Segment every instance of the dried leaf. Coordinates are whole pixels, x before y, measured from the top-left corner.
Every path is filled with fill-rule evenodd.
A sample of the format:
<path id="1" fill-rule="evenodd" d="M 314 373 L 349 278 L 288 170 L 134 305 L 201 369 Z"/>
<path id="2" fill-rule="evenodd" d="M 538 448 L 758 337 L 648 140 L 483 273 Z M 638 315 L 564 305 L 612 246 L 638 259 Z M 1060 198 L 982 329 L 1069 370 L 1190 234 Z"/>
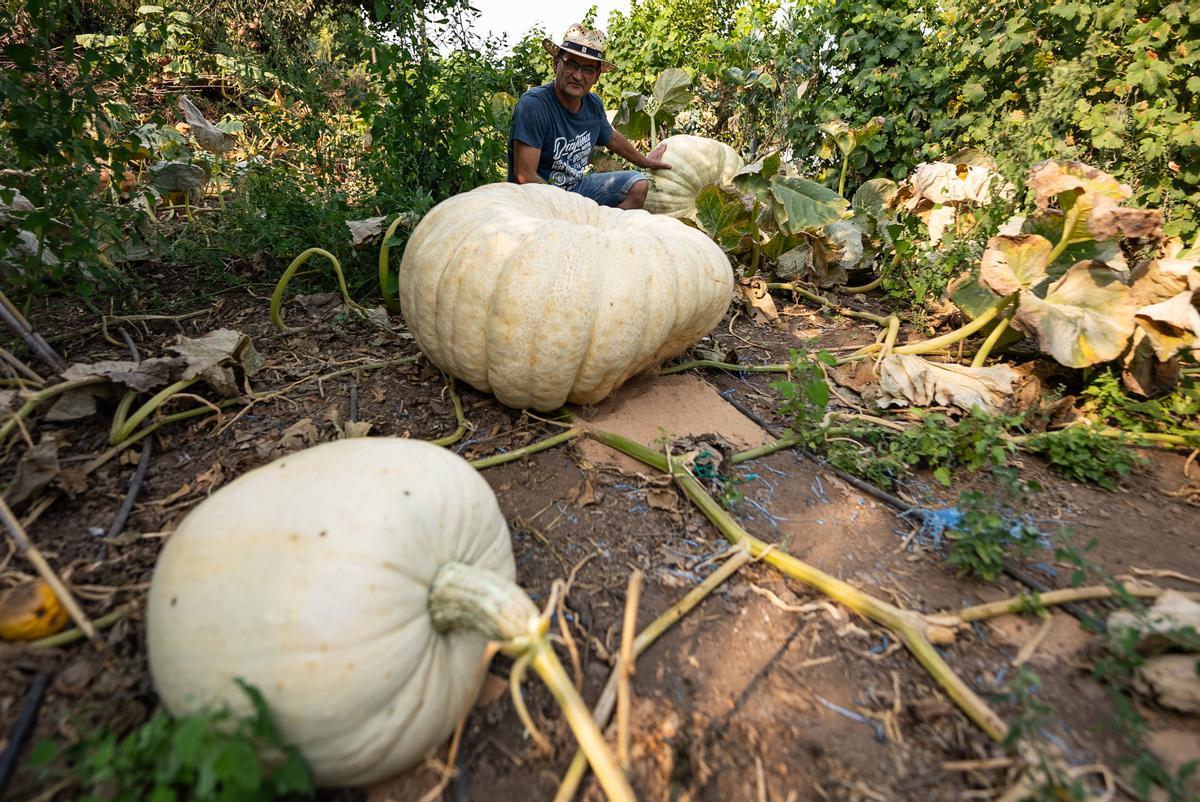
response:
<path id="1" fill-rule="evenodd" d="M 382 236 L 385 229 L 386 215 L 359 220 L 347 220 L 346 224 L 350 231 L 352 239 L 352 246 L 357 247 Z"/>
<path id="2" fill-rule="evenodd" d="M 1027 186 L 1036 192 L 1036 204 L 1040 210 L 1046 210 L 1051 200 L 1056 200 L 1064 212 L 1079 208 L 1077 228 L 1069 234 L 1072 240 L 1079 241 L 1088 239 L 1109 240 L 1122 235 L 1142 239 L 1161 240 L 1161 213 L 1156 210 L 1126 209 L 1120 205 L 1132 195 L 1132 189 L 1104 172 L 1080 162 L 1048 160 L 1037 164 L 1031 171 Z"/>
<path id="3" fill-rule="evenodd" d="M 1138 266 L 1131 275 L 1131 288 L 1135 304 L 1140 308 L 1175 296 L 1183 291 L 1200 289 L 1195 283 L 1200 284 L 1200 257 L 1184 251 L 1182 240 L 1173 237 L 1165 243 L 1156 257 Z"/>
<path id="4" fill-rule="evenodd" d="M 1154 398 L 1165 394 L 1178 385 L 1181 377 L 1181 369 L 1178 358 L 1163 362 L 1156 356 L 1153 345 L 1143 328 L 1139 327 L 1133 338 L 1133 344 L 1123 359 L 1122 381 L 1126 389 L 1135 394 L 1147 398 Z"/>
<path id="5" fill-rule="evenodd" d="M 921 407 L 934 405 L 953 406 L 968 412 L 978 406 L 990 411 L 1001 408 L 1012 390 L 1018 375 L 1014 369 L 1007 365 L 977 368 L 966 367 L 951 363 L 936 364 L 914 355 L 890 355 L 880 362 L 880 396 L 877 402 L 881 407 L 911 405 Z"/>
<path id="6" fill-rule="evenodd" d="M 920 163 L 905 182 L 908 190 L 902 206 L 908 211 L 915 211 L 923 200 L 936 205 L 957 204 L 967 202 L 981 205 L 989 203 L 995 197 L 1010 197 L 1013 190 L 999 174 L 980 166 L 947 162 Z"/>
<path id="7" fill-rule="evenodd" d="M 109 393 L 109 389 L 103 386 L 89 385 L 72 390 L 62 394 L 46 413 L 44 420 L 48 422 L 67 422 L 85 418 L 97 413 L 96 399 Z"/>
<path id="8" fill-rule="evenodd" d="M 226 153 L 236 145 L 235 137 L 220 129 L 207 120 L 192 102 L 186 96 L 180 95 L 178 102 L 178 106 L 190 128 L 190 132 L 203 149 L 213 153 L 220 154 Z"/>
<path id="9" fill-rule="evenodd" d="M 1193 654 L 1169 654 L 1149 658 L 1137 668 L 1133 678 L 1133 687 L 1140 693 L 1155 700 L 1164 707 L 1190 714 L 1200 714 L 1200 677 L 1197 673 L 1197 656 Z"/>
<path id="10" fill-rule="evenodd" d="M 990 289 L 1002 295 L 1008 295 L 1020 289 L 1031 289 L 1045 278 L 1048 258 L 1053 248 L 1050 241 L 1036 234 L 1015 236 L 996 236 L 989 240 L 980 265 L 980 282 Z"/>
<path id="11" fill-rule="evenodd" d="M 5 224 L 17 218 L 9 213 L 14 212 L 26 213 L 34 211 L 34 207 L 30 201 L 17 190 L 11 187 L 0 187 L 0 191 L 7 190 L 13 192 L 13 199 L 9 202 L 4 202 L 2 193 L 0 196 L 0 224 Z M 24 219 L 24 214 L 22 214 L 20 219 Z"/>
<path id="12" fill-rule="evenodd" d="M 77 363 L 70 366 L 61 374 L 64 380 L 69 381 L 93 377 L 102 377 L 133 390 L 140 392 L 147 392 L 174 382 L 186 363 L 182 359 L 170 357 L 157 357 L 143 360 L 138 363 L 122 360 L 107 360 L 90 364 Z"/>
<path id="13" fill-rule="evenodd" d="M 23 454 L 17 464 L 12 482 L 3 496 L 9 505 L 15 506 L 30 498 L 53 481 L 59 474 L 61 470 L 58 459 L 59 439 L 51 434 L 47 434 L 31 449 Z"/>
<path id="14" fill-rule="evenodd" d="M 1193 292 L 1185 290 L 1172 298 L 1137 309 L 1136 322 L 1142 327 L 1153 346 L 1155 354 L 1160 361 L 1167 361 L 1182 351 L 1200 347 L 1200 314 L 1193 304 Z"/>
<path id="15" fill-rule="evenodd" d="M 1135 327 L 1133 301 L 1128 287 L 1122 282 L 1120 273 L 1099 262 L 1080 262 L 1072 267 L 1057 281 L 1050 285 L 1044 299 L 1027 290 L 1021 291 L 1019 308 L 1012 320 L 1013 325 L 1028 334 L 1038 336 L 1040 349 L 1068 367 L 1083 367 L 1115 359 L 1124 350 Z"/>
<path id="16" fill-rule="evenodd" d="M 240 392 L 235 367 L 247 376 L 253 376 L 263 364 L 248 336 L 238 331 L 229 329 L 218 329 L 198 338 L 180 337 L 177 343 L 167 347 L 187 360 L 180 379 L 188 379 L 200 376 L 211 386 L 226 398 L 236 397 Z"/>
<path id="17" fill-rule="evenodd" d="M 763 278 L 756 276 L 750 279 L 745 278 L 739 279 L 738 290 L 743 299 L 749 304 L 754 312 L 754 322 L 759 323 L 769 323 L 779 320 L 779 315 L 773 299 L 768 290 L 767 283 Z"/>

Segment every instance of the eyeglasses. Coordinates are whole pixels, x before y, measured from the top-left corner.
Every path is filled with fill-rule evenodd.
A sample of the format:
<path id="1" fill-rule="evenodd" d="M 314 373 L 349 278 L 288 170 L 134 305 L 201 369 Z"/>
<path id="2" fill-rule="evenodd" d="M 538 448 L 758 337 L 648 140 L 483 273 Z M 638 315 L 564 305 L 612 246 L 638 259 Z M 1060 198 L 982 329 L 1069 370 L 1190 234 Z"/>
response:
<path id="1" fill-rule="evenodd" d="M 559 60 L 564 69 L 570 72 L 575 72 L 586 78 L 592 78 L 596 77 L 599 71 L 597 66 L 592 64 L 582 64 L 572 59 L 563 57 Z"/>

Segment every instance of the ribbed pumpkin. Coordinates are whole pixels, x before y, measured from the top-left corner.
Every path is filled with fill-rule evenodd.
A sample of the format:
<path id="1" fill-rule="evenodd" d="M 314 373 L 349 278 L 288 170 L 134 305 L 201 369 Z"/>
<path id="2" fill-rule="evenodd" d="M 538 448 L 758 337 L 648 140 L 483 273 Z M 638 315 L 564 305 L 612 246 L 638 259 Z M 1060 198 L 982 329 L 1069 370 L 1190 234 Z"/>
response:
<path id="1" fill-rule="evenodd" d="M 666 148 L 663 159 L 671 165 L 671 170 L 654 170 L 652 185 L 647 197 L 644 208 L 650 212 L 685 219 L 693 218 L 696 212 L 696 197 L 706 186 L 730 184 L 734 174 L 744 166 L 743 160 L 731 147 L 715 140 L 689 135 L 674 135 L 662 141 Z"/>
<path id="2" fill-rule="evenodd" d="M 227 706 L 239 714 L 250 712 L 247 697 L 234 682 L 239 678 L 262 691 L 283 739 L 301 752 L 320 785 L 367 784 L 409 768 L 449 735 L 459 715 L 477 692 L 486 636 L 469 630 L 439 631 L 431 617 L 431 585 L 447 563 L 485 569 L 510 581 L 516 575 L 508 528 L 488 483 L 458 455 L 419 440 L 355 438 L 326 443 L 282 458 L 239 477 L 194 508 L 171 535 L 159 557 L 148 596 L 148 654 L 153 681 L 166 709 L 175 716 Z"/>
<path id="3" fill-rule="evenodd" d="M 689 347 L 721 320 L 731 298 L 733 280 L 728 258 L 705 234 L 668 217 L 604 207 L 580 195 L 549 186 L 501 183 L 484 186 L 444 201 L 424 217 L 409 239 L 399 271 L 398 294 L 404 317 L 424 353 L 440 368 L 515 408 L 556 409 L 566 402 L 595 404 L 634 375 Z"/>

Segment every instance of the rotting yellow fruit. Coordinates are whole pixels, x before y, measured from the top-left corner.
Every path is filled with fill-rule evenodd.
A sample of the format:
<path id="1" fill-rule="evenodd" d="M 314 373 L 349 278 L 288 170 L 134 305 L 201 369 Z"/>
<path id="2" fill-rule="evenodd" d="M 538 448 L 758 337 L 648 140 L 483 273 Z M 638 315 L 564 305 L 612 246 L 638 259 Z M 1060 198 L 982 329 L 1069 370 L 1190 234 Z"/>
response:
<path id="1" fill-rule="evenodd" d="M 48 584 L 39 579 L 16 586 L 0 593 L 0 638 L 8 640 L 35 640 L 55 634 L 64 628 L 69 616 Z"/>
<path id="2" fill-rule="evenodd" d="M 404 318 L 425 355 L 440 368 L 513 407 L 550 411 L 565 403 L 596 404 L 631 377 L 687 349 L 720 322 L 732 297 L 733 278 L 729 260 L 706 234 L 669 217 L 600 206 L 586 197 L 546 185 L 487 184 L 442 202 L 423 218 L 408 241 L 398 276 L 398 294 Z"/>
<path id="3" fill-rule="evenodd" d="M 676 135 L 666 139 L 661 143 L 667 147 L 663 159 L 671 165 L 671 170 L 653 170 L 653 183 L 646 199 L 644 208 L 654 214 L 667 215 L 682 219 L 695 219 L 696 199 L 701 190 L 711 185 L 723 186 L 731 183 L 734 175 L 744 166 L 743 160 L 731 147 L 715 140 L 689 135 Z"/>

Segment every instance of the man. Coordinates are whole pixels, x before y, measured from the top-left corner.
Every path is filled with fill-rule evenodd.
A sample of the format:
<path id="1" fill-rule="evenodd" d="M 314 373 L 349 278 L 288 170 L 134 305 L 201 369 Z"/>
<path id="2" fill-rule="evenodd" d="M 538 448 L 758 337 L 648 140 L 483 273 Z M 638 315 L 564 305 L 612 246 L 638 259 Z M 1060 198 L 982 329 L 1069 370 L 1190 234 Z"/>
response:
<path id="1" fill-rule="evenodd" d="M 643 206 L 649 186 L 649 175 L 635 170 L 583 174 L 593 147 L 600 145 L 643 169 L 670 169 L 670 165 L 662 160 L 664 144 L 645 155 L 609 123 L 601 99 L 591 90 L 601 73 L 613 69 L 615 65 L 603 58 L 605 41 L 602 32 L 576 24 L 567 30 L 560 45 L 543 38 L 543 46 L 553 57 L 555 81 L 526 91 L 515 107 L 508 148 L 508 181 L 518 183 L 547 183 L 588 197 L 600 204 L 625 209 L 637 209 Z"/>

